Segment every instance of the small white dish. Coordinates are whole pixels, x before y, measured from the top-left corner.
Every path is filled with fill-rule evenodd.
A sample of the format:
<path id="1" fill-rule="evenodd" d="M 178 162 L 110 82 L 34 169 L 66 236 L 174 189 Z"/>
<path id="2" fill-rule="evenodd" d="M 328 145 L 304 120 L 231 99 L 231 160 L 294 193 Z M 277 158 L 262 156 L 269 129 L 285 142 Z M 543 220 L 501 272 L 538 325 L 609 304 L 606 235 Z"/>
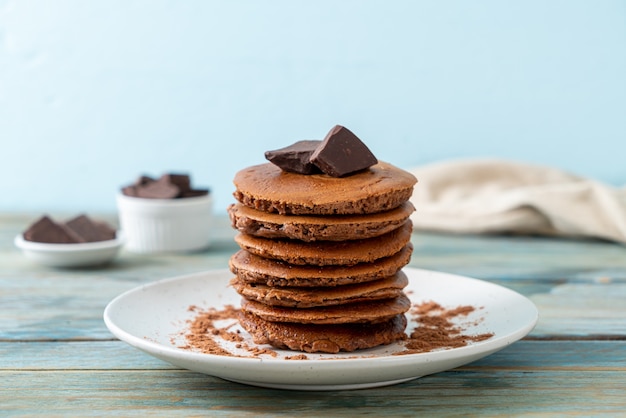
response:
<path id="1" fill-rule="evenodd" d="M 63 244 L 34 242 L 25 240 L 22 234 L 15 237 L 14 244 L 23 252 L 25 256 L 42 265 L 50 267 L 86 267 L 102 265 L 112 261 L 124 243 L 124 238 L 120 231 L 117 231 L 115 239 L 95 242 Z"/>
<path id="2" fill-rule="evenodd" d="M 211 242 L 212 212 L 212 198 L 210 194 L 201 196 L 175 199 L 151 199 L 134 197 L 118 194 L 117 201 L 120 225 L 125 234 L 127 250 L 138 253 L 166 253 L 195 251 L 207 248 Z"/>
<path id="3" fill-rule="evenodd" d="M 239 306 L 240 297 L 228 284 L 233 275 L 227 270 L 213 271 L 155 282 L 131 290 L 110 301 L 104 312 L 104 321 L 111 332 L 121 340 L 153 356 L 183 368 L 237 382 L 263 387 L 298 390 L 336 390 L 370 388 L 398 383 L 461 366 L 500 350 L 527 335 L 537 323 L 538 311 L 531 301 L 512 290 L 487 282 L 449 274 L 412 268 L 404 268 L 409 280 L 407 292 L 413 304 L 435 301 L 445 307 L 474 306 L 477 310 L 460 321 L 466 335 L 493 333 L 491 338 L 462 347 L 415 354 L 393 355 L 404 350 L 402 342 L 350 353 L 328 354 L 306 354 L 307 360 L 286 359 L 299 352 L 274 349 L 278 357 L 266 355 L 250 358 L 206 354 L 181 348 L 185 345 L 184 334 L 189 322 L 196 314 L 188 308 L 193 305 L 203 309 L 213 308 L 220 309 L 227 305 Z M 243 329 L 237 328 L 249 346 L 254 346 L 251 337 Z M 417 325 L 408 314 L 409 322 L 407 333 Z M 232 351 L 225 341 L 221 347 Z"/>

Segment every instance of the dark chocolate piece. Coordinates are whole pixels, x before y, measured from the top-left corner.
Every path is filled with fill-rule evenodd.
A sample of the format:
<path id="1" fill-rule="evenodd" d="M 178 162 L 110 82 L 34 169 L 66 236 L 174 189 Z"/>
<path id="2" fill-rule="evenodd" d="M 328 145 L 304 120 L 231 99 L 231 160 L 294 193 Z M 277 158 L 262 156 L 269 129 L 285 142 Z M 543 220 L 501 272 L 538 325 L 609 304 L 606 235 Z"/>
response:
<path id="1" fill-rule="evenodd" d="M 310 161 L 318 167 L 325 173 L 334 177 L 340 177 L 363 170 L 372 166 L 378 162 L 376 158 L 369 149 L 359 138 L 346 128 L 337 124 L 326 136 L 322 143 L 312 154 Z"/>
<path id="2" fill-rule="evenodd" d="M 189 175 L 181 174 L 173 174 L 165 174 L 161 176 L 162 177 L 158 180 L 165 181 L 178 187 L 181 193 L 191 190 L 191 184 Z"/>
<path id="3" fill-rule="evenodd" d="M 115 239 L 116 233 L 114 229 L 104 222 L 92 220 L 84 215 L 80 215 L 64 223 L 53 221 L 49 216 L 44 216 L 31 225 L 23 234 L 24 239 L 29 241 L 45 243 L 59 243 L 64 244 L 94 242 Z"/>
<path id="4" fill-rule="evenodd" d="M 85 240 L 64 225 L 55 222 L 47 216 L 43 216 L 29 227 L 23 234 L 24 239 L 28 241 L 47 243 L 76 243 L 85 242 Z"/>
<path id="5" fill-rule="evenodd" d="M 127 196 L 135 197 L 139 197 L 138 196 L 137 192 L 138 186 L 134 185 L 130 185 L 122 188 L 122 193 Z"/>
<path id="6" fill-rule="evenodd" d="M 139 197 L 139 191 L 143 186 L 147 185 L 156 181 L 156 180 L 151 177 L 145 175 L 141 175 L 141 176 L 137 178 L 135 182 L 131 185 L 126 186 L 121 189 L 123 194 L 128 196 L 135 197 Z"/>
<path id="7" fill-rule="evenodd" d="M 142 175 L 135 181 L 134 185 L 137 186 L 142 186 L 150 183 L 156 181 L 155 179 L 149 176 L 143 175 Z"/>
<path id="8" fill-rule="evenodd" d="M 94 242 L 114 239 L 116 234 L 114 229 L 110 228 L 106 223 L 94 221 L 84 215 L 80 215 L 64 223 L 66 226 L 79 236 L 83 238 L 86 242 Z"/>
<path id="9" fill-rule="evenodd" d="M 323 141 L 318 140 L 301 140 L 289 146 L 275 150 L 265 152 L 265 158 L 285 171 L 303 174 L 312 174 L 322 172 L 309 160 L 312 154 Z"/>
<path id="10" fill-rule="evenodd" d="M 157 180 L 148 176 L 142 175 L 131 185 L 126 186 L 121 189 L 123 195 L 134 197 L 158 199 L 168 199 L 192 197 L 207 195 L 210 193 L 210 189 L 193 189 L 191 185 L 191 180 L 189 175 L 183 174 L 165 173 Z"/>
<path id="11" fill-rule="evenodd" d="M 182 192 L 179 197 L 182 198 L 195 197 L 208 195 L 211 191 L 208 189 L 193 189 Z"/>
<path id="12" fill-rule="evenodd" d="M 103 239 L 104 240 L 111 240 L 116 238 L 117 234 L 115 229 L 113 228 L 107 223 L 103 221 L 96 221 L 94 220 L 93 222 L 96 227 L 100 231 L 99 234 Z"/>
<path id="13" fill-rule="evenodd" d="M 141 198 L 160 199 L 172 199 L 177 197 L 180 193 L 179 187 L 169 182 L 166 177 L 162 177 L 158 180 L 136 188 L 137 196 Z"/>

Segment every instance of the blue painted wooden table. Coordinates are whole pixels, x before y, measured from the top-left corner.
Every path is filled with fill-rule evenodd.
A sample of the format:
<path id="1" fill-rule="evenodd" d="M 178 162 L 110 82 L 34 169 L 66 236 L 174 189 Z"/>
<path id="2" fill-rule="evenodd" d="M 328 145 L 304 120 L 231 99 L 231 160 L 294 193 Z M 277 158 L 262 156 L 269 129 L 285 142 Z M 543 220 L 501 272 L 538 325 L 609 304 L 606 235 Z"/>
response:
<path id="1" fill-rule="evenodd" d="M 102 321 L 103 308 L 113 297 L 136 286 L 164 278 L 226 267 L 228 258 L 236 249 L 227 220 L 221 218 L 216 228 L 216 242 L 210 250 L 196 254 L 153 256 L 121 253 L 116 262 L 102 269 L 62 270 L 37 266 L 22 256 L 12 244 L 13 237 L 24 229 L 34 216 L 0 214 L 0 416 L 107 416 L 255 416 L 268 415 L 307 416 L 349 416 L 367 414 L 371 416 L 464 415 L 551 415 L 616 416 L 626 414 L 626 247 L 611 243 L 508 236 L 475 237 L 416 233 L 413 238 L 415 250 L 411 266 L 475 277 L 509 287 L 530 298 L 540 310 L 540 321 L 528 337 L 497 353 L 466 366 L 389 387 L 351 391 L 327 392 L 291 392 L 250 387 L 183 370 L 148 356 L 113 338 Z"/>

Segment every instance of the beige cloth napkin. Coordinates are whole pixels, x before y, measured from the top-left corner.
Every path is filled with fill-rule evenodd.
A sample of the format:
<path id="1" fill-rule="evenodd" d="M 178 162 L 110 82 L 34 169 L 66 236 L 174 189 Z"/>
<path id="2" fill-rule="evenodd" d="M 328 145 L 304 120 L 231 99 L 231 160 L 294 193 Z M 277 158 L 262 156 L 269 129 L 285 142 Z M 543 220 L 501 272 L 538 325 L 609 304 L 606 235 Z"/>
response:
<path id="1" fill-rule="evenodd" d="M 417 209 L 411 218 L 416 229 L 464 233 L 517 233 L 551 235 L 571 237 L 591 237 L 626 243 L 626 189 L 617 188 L 595 181 L 576 176 L 554 168 L 517 162 L 491 159 L 468 159 L 445 161 L 415 168 L 410 170 L 419 180 L 411 200 Z"/>

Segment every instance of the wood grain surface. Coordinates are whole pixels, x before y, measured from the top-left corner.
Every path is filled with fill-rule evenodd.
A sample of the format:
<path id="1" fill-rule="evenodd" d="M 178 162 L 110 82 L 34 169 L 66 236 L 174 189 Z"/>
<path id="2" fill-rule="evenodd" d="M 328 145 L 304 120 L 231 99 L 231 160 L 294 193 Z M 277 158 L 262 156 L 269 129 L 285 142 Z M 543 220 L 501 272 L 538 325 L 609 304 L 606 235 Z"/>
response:
<path id="1" fill-rule="evenodd" d="M 215 232 L 215 244 L 207 251 L 189 254 L 149 256 L 122 252 L 113 264 L 99 269 L 50 269 L 33 264 L 13 246 L 13 239 L 33 220 L 33 216 L 0 214 L 0 416 L 347 416 L 488 415 L 493 416 L 534 415 L 621 416 L 626 410 L 626 247 L 614 243 L 519 236 L 467 236 L 443 235 L 417 231 L 412 238 L 416 249 L 410 266 L 470 276 L 506 286 L 530 298 L 540 310 L 540 321 L 529 336 L 501 351 L 465 366 L 390 387 L 350 391 L 324 392 L 292 392 L 251 387 L 180 369 L 147 355 L 115 339 L 102 322 L 102 313 L 107 303 L 116 296 L 143 283 L 207 270 L 227 268 L 228 257 L 237 249 L 226 218 L 219 218 Z"/>

